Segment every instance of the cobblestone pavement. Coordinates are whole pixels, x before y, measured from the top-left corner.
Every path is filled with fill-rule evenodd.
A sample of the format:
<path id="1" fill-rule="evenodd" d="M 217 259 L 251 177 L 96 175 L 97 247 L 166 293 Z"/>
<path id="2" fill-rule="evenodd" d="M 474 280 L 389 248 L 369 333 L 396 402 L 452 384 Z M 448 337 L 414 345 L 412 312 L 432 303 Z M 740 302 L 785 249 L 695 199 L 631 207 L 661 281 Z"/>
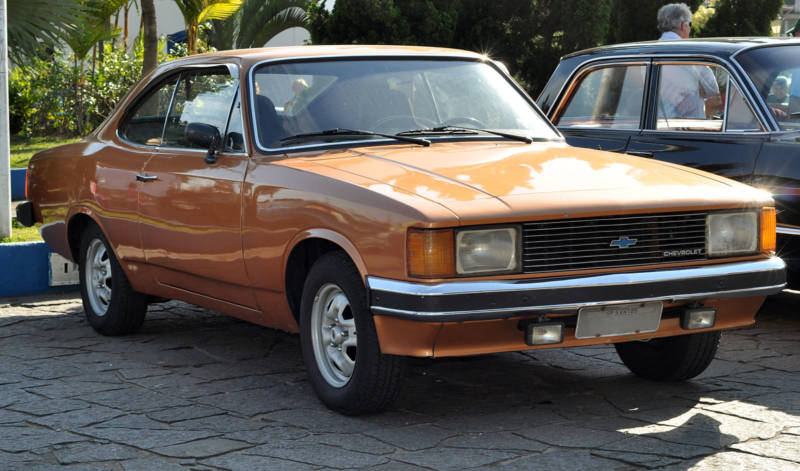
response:
<path id="1" fill-rule="evenodd" d="M 800 293 L 783 293 L 767 301 L 755 327 L 724 333 L 718 358 L 702 376 L 687 383 L 659 384 L 633 377 L 620 363 L 612 347 L 577 348 L 452 359 L 412 361 L 401 396 L 392 409 L 380 415 L 350 418 L 330 412 L 318 402 L 306 381 L 298 337 L 245 323 L 188 304 L 174 303 L 152 305 L 143 329 L 136 335 L 118 338 L 101 337 L 87 325 L 77 295 L 0 300 L 0 470 L 319 470 L 359 469 L 386 470 L 543 469 L 800 470 Z"/>

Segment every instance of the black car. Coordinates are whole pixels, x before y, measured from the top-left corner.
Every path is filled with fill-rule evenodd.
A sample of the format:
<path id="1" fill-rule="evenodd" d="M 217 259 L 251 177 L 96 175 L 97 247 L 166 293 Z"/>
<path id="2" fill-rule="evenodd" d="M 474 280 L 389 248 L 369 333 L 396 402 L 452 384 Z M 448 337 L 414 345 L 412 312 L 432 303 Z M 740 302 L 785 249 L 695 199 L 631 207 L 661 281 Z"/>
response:
<path id="1" fill-rule="evenodd" d="M 711 172 L 762 188 L 771 193 L 777 203 L 779 255 L 788 262 L 796 285 L 800 268 L 800 40 L 772 38 L 732 38 L 692 40 L 654 41 L 606 46 L 577 52 L 563 57 L 538 99 L 538 104 L 572 145 L 605 150 L 662 160 Z"/>

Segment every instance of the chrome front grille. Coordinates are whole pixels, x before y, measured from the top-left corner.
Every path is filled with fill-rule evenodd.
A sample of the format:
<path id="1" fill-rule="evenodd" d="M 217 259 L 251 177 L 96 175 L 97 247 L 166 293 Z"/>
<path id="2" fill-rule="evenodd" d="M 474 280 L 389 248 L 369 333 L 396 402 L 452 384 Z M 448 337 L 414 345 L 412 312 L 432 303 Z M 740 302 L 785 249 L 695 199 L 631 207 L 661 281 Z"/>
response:
<path id="1" fill-rule="evenodd" d="M 523 272 L 528 273 L 580 270 L 705 260 L 706 212 L 693 212 L 573 219 L 554 221 L 531 222 L 523 224 Z"/>

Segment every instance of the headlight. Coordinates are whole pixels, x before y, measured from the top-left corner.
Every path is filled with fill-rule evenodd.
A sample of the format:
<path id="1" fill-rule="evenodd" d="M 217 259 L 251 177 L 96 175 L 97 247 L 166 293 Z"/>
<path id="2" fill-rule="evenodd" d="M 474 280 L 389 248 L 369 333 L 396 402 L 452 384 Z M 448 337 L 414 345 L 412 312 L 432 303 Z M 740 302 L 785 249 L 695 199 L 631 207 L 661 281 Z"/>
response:
<path id="1" fill-rule="evenodd" d="M 707 215 L 707 256 L 716 256 L 752 253 L 758 251 L 758 238 L 759 230 L 757 212 L 745 212 L 743 213 L 724 213 Z"/>
<path id="2" fill-rule="evenodd" d="M 495 273 L 504 273 L 518 271 L 520 265 L 519 256 L 519 227 L 503 227 L 502 228 L 462 230 L 456 232 L 456 271 L 458 275 Z"/>

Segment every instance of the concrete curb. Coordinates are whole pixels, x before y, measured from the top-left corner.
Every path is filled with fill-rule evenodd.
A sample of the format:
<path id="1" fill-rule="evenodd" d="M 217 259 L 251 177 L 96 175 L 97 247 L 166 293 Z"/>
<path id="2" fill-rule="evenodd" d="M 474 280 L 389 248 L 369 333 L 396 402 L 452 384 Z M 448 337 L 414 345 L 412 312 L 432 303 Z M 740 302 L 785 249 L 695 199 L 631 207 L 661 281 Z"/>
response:
<path id="1" fill-rule="evenodd" d="M 67 291 L 78 289 L 75 265 L 52 251 L 44 242 L 19 242 L 13 243 L 0 244 L 0 290 L 0 297 L 21 296 L 52 292 Z"/>

